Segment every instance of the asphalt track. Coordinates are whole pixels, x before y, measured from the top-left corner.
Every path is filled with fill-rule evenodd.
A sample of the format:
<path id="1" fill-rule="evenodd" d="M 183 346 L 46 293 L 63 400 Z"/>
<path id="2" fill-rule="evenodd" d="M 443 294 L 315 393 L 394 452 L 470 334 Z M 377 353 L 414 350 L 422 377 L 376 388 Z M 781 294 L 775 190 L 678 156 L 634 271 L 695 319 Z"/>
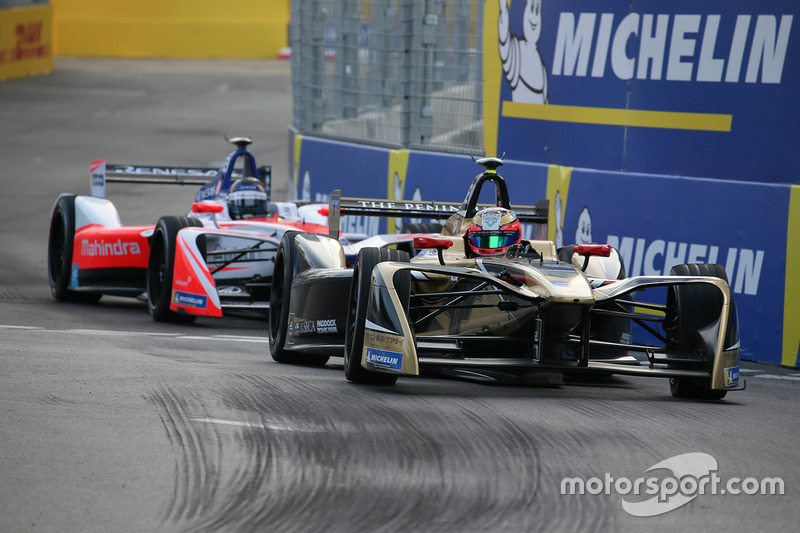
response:
<path id="1" fill-rule="evenodd" d="M 199 320 L 191 326 L 153 323 L 140 301 L 104 297 L 97 305 L 59 304 L 50 298 L 46 275 L 46 247 L 49 211 L 59 192 L 88 192 L 88 163 L 101 157 L 113 162 L 202 166 L 219 163 L 228 149 L 221 135 L 252 135 L 256 159 L 276 167 L 277 195 L 286 195 L 287 126 L 291 119 L 290 65 L 276 61 L 215 62 L 58 59 L 54 74 L 0 83 L 0 208 L 0 513 L 0 531 L 471 531 L 793 531 L 800 521 L 800 468 L 795 447 L 800 433 L 800 371 L 750 363 L 742 365 L 748 388 L 717 403 L 672 400 L 665 380 L 620 377 L 586 385 L 538 384 L 499 385 L 431 378 L 406 379 L 389 388 L 356 386 L 345 382 L 339 359 L 322 368 L 279 365 L 269 359 L 264 322 L 246 319 Z M 665 488 L 669 472 L 647 468 L 687 452 L 713 456 L 721 480 L 781 478 L 784 495 L 702 494 L 659 516 L 634 517 L 624 510 L 621 502 L 647 499 L 610 490 L 608 494 L 561 495 L 563 478 L 635 480 L 657 475 Z M 109 191 L 126 224 L 153 224 L 160 215 L 186 213 L 194 190 L 121 186 Z"/>

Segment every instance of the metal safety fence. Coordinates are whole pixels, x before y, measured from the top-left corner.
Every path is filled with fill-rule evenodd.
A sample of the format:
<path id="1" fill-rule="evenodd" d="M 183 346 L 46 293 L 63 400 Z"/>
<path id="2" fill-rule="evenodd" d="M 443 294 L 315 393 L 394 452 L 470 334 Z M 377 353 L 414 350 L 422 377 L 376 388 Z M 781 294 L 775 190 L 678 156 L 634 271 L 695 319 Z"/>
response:
<path id="1" fill-rule="evenodd" d="M 293 124 L 299 133 L 395 148 L 483 154 L 482 113 L 482 34 L 483 1 L 472 0 L 293 0 L 290 30 L 293 96 Z"/>
<path id="2" fill-rule="evenodd" d="M 21 7 L 26 7 L 40 5 L 45 5 L 49 3 L 49 0 L 0 0 L 0 9 L 4 8 Z"/>

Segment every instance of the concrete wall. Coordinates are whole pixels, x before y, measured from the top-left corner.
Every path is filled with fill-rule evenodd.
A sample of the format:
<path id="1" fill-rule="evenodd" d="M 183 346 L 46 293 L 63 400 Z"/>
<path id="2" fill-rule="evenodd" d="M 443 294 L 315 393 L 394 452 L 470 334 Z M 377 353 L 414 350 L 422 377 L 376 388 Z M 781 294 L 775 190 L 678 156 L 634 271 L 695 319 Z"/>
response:
<path id="1" fill-rule="evenodd" d="M 289 0 L 51 0 L 54 11 L 54 29 L 55 51 L 57 55 L 131 57 L 207 58 L 266 58 L 277 57 L 281 48 L 288 46 Z"/>

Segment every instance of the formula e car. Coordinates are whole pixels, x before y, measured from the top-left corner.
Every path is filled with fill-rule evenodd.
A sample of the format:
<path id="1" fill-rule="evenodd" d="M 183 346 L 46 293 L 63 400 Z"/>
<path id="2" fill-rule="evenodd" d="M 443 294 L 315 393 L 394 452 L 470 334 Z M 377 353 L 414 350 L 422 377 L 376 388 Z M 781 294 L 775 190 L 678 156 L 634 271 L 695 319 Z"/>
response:
<path id="1" fill-rule="evenodd" d="M 51 292 L 57 300 L 98 301 L 104 294 L 145 298 L 154 320 L 190 320 L 197 316 L 221 316 L 224 309 L 243 309 L 267 312 L 274 256 L 283 233 L 288 229 L 327 233 L 326 219 L 316 211 L 323 205 L 301 205 L 291 202 L 268 202 L 268 211 L 255 218 L 231 220 L 225 199 L 232 184 L 239 178 L 256 177 L 271 200 L 271 169 L 267 166 L 257 167 L 254 156 L 248 151 L 249 138 L 236 137 L 229 140 L 236 148 L 230 152 L 219 169 L 191 167 L 165 167 L 109 164 L 99 159 L 91 167 L 91 195 L 60 194 L 52 210 L 48 248 L 48 269 Z M 108 182 L 202 185 L 190 212 L 184 216 L 163 216 L 152 226 L 122 226 L 115 204 L 104 198 Z"/>
<path id="2" fill-rule="evenodd" d="M 677 265 L 669 276 L 641 276 L 626 278 L 618 251 L 607 245 L 576 245 L 559 249 L 547 239 L 547 201 L 528 209 L 510 205 L 505 179 L 496 172 L 503 160 L 489 157 L 477 161 L 485 170 L 474 179 L 463 203 L 452 211 L 439 235 L 415 237 L 413 259 L 407 250 L 363 247 L 349 270 L 342 246 L 335 237 L 336 216 L 353 210 L 378 216 L 396 216 L 401 209 L 389 200 L 375 201 L 341 199 L 336 191 L 330 196 L 329 236 L 291 231 L 283 234 L 276 257 L 269 316 L 270 351 L 274 360 L 284 363 L 325 364 L 330 356 L 343 356 L 345 377 L 355 383 L 393 384 L 399 376 L 415 376 L 428 369 L 455 376 L 502 380 L 525 378 L 537 373 L 561 373 L 566 377 L 618 374 L 669 378 L 672 396 L 719 399 L 729 391 L 743 388 L 739 380 L 739 330 L 734 298 L 720 265 Z M 534 239 L 514 244 L 500 257 L 472 256 L 465 237 L 478 212 L 478 200 L 483 184 L 494 184 L 496 205 L 517 212 L 535 223 Z"/>

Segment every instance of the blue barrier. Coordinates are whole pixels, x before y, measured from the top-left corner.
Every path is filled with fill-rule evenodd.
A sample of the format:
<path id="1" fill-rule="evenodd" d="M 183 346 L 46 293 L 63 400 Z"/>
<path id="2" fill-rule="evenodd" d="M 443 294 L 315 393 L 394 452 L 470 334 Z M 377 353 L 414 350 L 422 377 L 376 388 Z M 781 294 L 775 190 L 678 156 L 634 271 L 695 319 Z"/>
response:
<path id="1" fill-rule="evenodd" d="M 551 238 L 561 245 L 583 242 L 610 243 L 620 251 L 628 275 L 668 274 L 673 264 L 699 262 L 719 263 L 725 267 L 736 298 L 742 327 L 742 358 L 753 360 L 796 366 L 798 351 L 796 335 L 783 335 L 799 325 L 798 318 L 784 319 L 784 303 L 792 300 L 796 288 L 787 287 L 787 234 L 792 186 L 781 184 L 764 184 L 574 169 L 508 160 L 499 172 L 506 178 L 513 204 L 532 204 L 545 196 L 551 199 Z M 396 151 L 303 137 L 298 169 L 297 196 L 324 202 L 331 189 L 340 188 L 345 196 L 424 200 L 461 201 L 471 180 L 479 170 L 468 156 Z M 352 217 L 342 227 L 347 231 L 370 233 L 385 232 L 394 221 Z M 403 168 L 393 168 L 392 159 L 404 158 Z"/>

